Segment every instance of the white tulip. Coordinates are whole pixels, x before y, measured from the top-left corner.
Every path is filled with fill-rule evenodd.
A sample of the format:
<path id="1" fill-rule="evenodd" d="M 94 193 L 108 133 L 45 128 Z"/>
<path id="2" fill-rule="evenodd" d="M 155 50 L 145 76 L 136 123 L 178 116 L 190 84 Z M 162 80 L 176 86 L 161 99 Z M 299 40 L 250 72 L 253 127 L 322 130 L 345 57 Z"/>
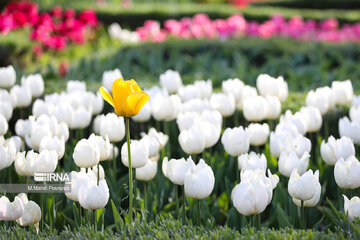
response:
<path id="1" fill-rule="evenodd" d="M 73 156 L 74 161 L 77 166 L 83 168 L 87 168 L 95 166 L 100 160 L 100 152 L 98 147 L 94 142 L 87 139 L 83 139 L 78 142 L 77 143 L 74 149 Z"/>
<path id="2" fill-rule="evenodd" d="M 33 201 L 29 201 L 26 194 L 22 193 L 17 196 L 21 199 L 24 207 L 24 210 L 22 216 L 18 219 L 15 221 L 21 226 L 27 226 L 35 224 L 35 226 L 38 230 L 38 223 L 40 222 L 41 218 L 41 210 L 38 204 Z"/>
<path id="3" fill-rule="evenodd" d="M 256 83 L 257 89 L 258 87 L 259 93 L 263 96 L 274 96 L 278 98 L 282 102 L 286 101 L 286 100 L 288 96 L 288 85 L 286 81 L 285 82 L 282 76 L 280 76 L 277 78 L 271 77 L 270 75 L 266 74 L 260 74 L 257 78 Z"/>
<path id="4" fill-rule="evenodd" d="M 196 126 L 192 126 L 190 129 L 182 131 L 179 135 L 178 138 L 179 143 L 181 147 L 184 152 L 190 155 L 193 154 L 197 154 L 202 153 L 205 147 L 205 136 L 202 130 L 200 129 Z"/>
<path id="5" fill-rule="evenodd" d="M 60 122 L 65 122 L 69 127 L 72 123 L 74 112 L 74 110 L 70 103 L 64 102 L 59 102 L 55 107 L 54 115 L 58 120 Z"/>
<path id="6" fill-rule="evenodd" d="M 44 137 L 51 137 L 52 135 L 52 133 L 49 125 L 44 123 L 45 124 L 34 123 L 36 124 L 32 124 L 32 126 L 31 131 L 29 137 L 27 134 L 25 137 L 26 142 L 29 147 L 37 150 L 38 149 L 39 149 L 41 141 Z"/>
<path id="7" fill-rule="evenodd" d="M 0 88 L 9 88 L 13 86 L 15 84 L 16 80 L 16 72 L 13 66 L 11 65 L 10 65 L 6 67 L 1 67 L 0 70 Z"/>
<path id="8" fill-rule="evenodd" d="M 345 160 L 342 158 L 338 159 L 338 160 L 335 165 L 334 170 L 335 181 L 340 188 L 347 189 L 355 189 L 360 187 L 360 164 L 358 160 L 355 156 L 350 156 Z"/>
<path id="9" fill-rule="evenodd" d="M 206 99 L 192 99 L 188 101 L 181 104 L 180 111 L 183 112 L 199 112 L 199 113 L 207 110 L 211 110 L 211 107 L 209 101 Z"/>
<path id="10" fill-rule="evenodd" d="M 169 139 L 168 135 L 165 134 L 161 132 L 159 132 L 154 128 L 150 128 L 147 135 L 151 137 L 156 140 L 159 144 L 160 149 L 159 150 L 163 148 L 167 143 Z"/>
<path id="11" fill-rule="evenodd" d="M 121 71 L 117 68 L 113 70 L 104 71 L 102 77 L 102 85 L 110 92 L 112 92 L 112 87 L 113 83 L 116 79 L 123 78 Z"/>
<path id="12" fill-rule="evenodd" d="M 160 144 L 156 139 L 152 137 L 147 135 L 143 135 L 140 141 L 141 142 L 146 146 L 149 151 L 149 157 L 152 157 L 158 154 L 160 149 Z"/>
<path id="13" fill-rule="evenodd" d="M 244 85 L 244 84 L 240 79 L 236 78 L 232 79 L 229 79 L 222 81 L 222 91 L 227 94 L 229 95 L 232 94 L 237 102 L 241 101 L 242 99 L 242 92 Z"/>
<path id="14" fill-rule="evenodd" d="M 293 151 L 289 152 L 285 152 L 281 153 L 278 164 L 279 170 L 281 174 L 289 178 L 291 174 L 294 169 L 297 169 L 297 173 L 298 171 L 300 175 L 301 174 L 305 173 L 308 168 L 309 164 L 309 158 L 310 156 L 308 152 L 306 152 L 300 157 L 298 157 L 296 153 Z"/>
<path id="15" fill-rule="evenodd" d="M 327 143 L 323 140 L 321 144 L 320 150 L 321 156 L 326 163 L 333 166 L 337 161 L 337 160 L 341 158 L 346 159 L 351 156 L 355 155 L 355 148 L 353 143 L 351 139 L 347 137 L 341 137 L 340 139 L 336 139 L 332 136 L 330 136 Z"/>
<path id="16" fill-rule="evenodd" d="M 131 140 L 130 147 L 132 168 L 136 168 L 143 167 L 146 163 L 149 157 L 149 151 L 148 146 L 143 143 L 143 142 L 136 140 Z M 128 151 L 127 142 L 125 142 L 122 147 L 121 150 L 121 159 L 123 164 L 127 167 L 129 167 L 128 156 Z"/>
<path id="17" fill-rule="evenodd" d="M 95 174 L 92 170 L 89 174 L 85 173 L 85 169 L 83 169 L 79 172 L 72 171 L 71 174 L 71 182 L 69 183 L 65 183 L 70 186 L 70 191 L 65 192 L 66 197 L 73 201 L 78 202 L 79 190 L 81 186 L 87 182 L 93 181 L 91 182 L 96 182 L 96 178 L 97 179 Z"/>
<path id="18" fill-rule="evenodd" d="M 182 85 L 182 80 L 180 75 L 179 72 L 172 70 L 169 69 L 164 73 L 160 75 L 160 85 L 170 93 L 176 93 L 178 90 Z"/>
<path id="19" fill-rule="evenodd" d="M 15 144 L 13 140 L 9 140 L 11 141 L 7 141 L 2 144 L 0 144 L 0 170 L 11 166 L 11 164 L 15 161 L 17 150 Z"/>
<path id="20" fill-rule="evenodd" d="M 42 95 L 44 91 L 45 85 L 44 87 L 44 82 L 42 77 L 41 74 L 31 74 L 25 77 L 25 76 L 22 77 L 21 82 L 23 86 L 26 86 L 30 89 L 32 97 L 35 98 L 36 98 Z"/>
<path id="21" fill-rule="evenodd" d="M 41 151 L 37 158 L 36 158 L 34 166 L 34 172 L 38 172 L 40 173 L 45 172 L 50 173 L 55 171 L 58 163 L 58 156 L 56 152 L 57 151 L 44 149 L 45 150 Z"/>
<path id="22" fill-rule="evenodd" d="M 310 106 L 306 106 L 308 107 L 303 107 L 300 109 L 300 113 L 305 120 L 307 124 L 307 132 L 315 132 L 319 131 L 322 125 L 323 119 L 322 121 L 322 116 L 320 112 L 317 108 Z"/>
<path id="23" fill-rule="evenodd" d="M 61 138 L 60 138 L 56 136 L 52 137 L 53 136 L 47 136 L 43 137 L 40 143 L 39 151 L 41 152 L 46 149 L 48 150 L 52 150 L 56 151 L 59 161 L 64 155 L 65 151 L 65 140 L 63 135 Z"/>
<path id="24" fill-rule="evenodd" d="M 341 137 L 345 136 L 350 138 L 356 144 L 360 144 L 360 133 L 359 135 L 360 129 L 360 121 L 353 121 L 351 123 L 347 116 L 339 120 L 339 133 Z"/>
<path id="25" fill-rule="evenodd" d="M 108 160 L 113 160 L 119 156 L 119 151 L 118 147 L 114 146 L 116 145 L 110 144 L 110 154 Z"/>
<path id="26" fill-rule="evenodd" d="M 66 91 L 69 93 L 74 92 L 86 92 L 86 82 L 77 80 L 69 80 L 67 83 Z"/>
<path id="27" fill-rule="evenodd" d="M 59 139 L 60 138 L 64 137 L 64 141 L 67 142 L 69 138 L 69 129 L 67 124 L 63 122 L 62 122 L 58 124 L 56 131 L 56 135 Z"/>
<path id="28" fill-rule="evenodd" d="M 353 94 L 353 89 L 352 84 L 350 80 L 346 80 L 344 81 L 333 81 L 332 84 L 332 94 L 336 104 L 342 106 L 351 104 L 353 98 L 354 92 Z"/>
<path id="29" fill-rule="evenodd" d="M 95 134 L 91 134 L 89 138 L 89 140 L 93 142 L 97 147 L 99 149 L 100 155 L 100 161 L 103 161 L 109 159 L 110 153 L 111 148 L 110 143 L 108 136 L 105 136 L 105 140 L 102 136 L 96 136 Z"/>
<path id="30" fill-rule="evenodd" d="M 184 182 L 184 186 L 185 194 L 189 197 L 197 199 L 203 199 L 209 196 L 213 190 L 215 182 L 214 174 L 210 166 L 208 166 L 202 158 L 196 166 L 190 156 L 187 161 L 188 166 L 188 170 L 185 176 Z"/>
<path id="31" fill-rule="evenodd" d="M 102 118 L 99 129 L 100 135 L 104 137 L 108 136 L 111 143 L 112 142 L 118 142 L 122 140 L 125 136 L 125 127 L 124 118 L 117 115 L 113 113 L 109 113 Z"/>
<path id="32" fill-rule="evenodd" d="M 177 185 L 181 185 L 180 186 L 184 185 L 185 177 L 186 174 L 189 166 L 188 166 L 187 162 L 184 158 L 178 159 L 171 159 L 169 162 L 167 158 L 165 159 L 164 157 L 164 160 L 163 165 L 165 161 L 166 168 L 165 172 L 166 172 L 165 176 L 168 177 L 171 182 Z"/>
<path id="33" fill-rule="evenodd" d="M 246 153 L 239 156 L 238 159 L 238 164 L 239 170 L 246 170 L 250 169 L 251 170 L 260 169 L 264 171 L 265 173 L 267 166 L 267 160 L 264 154 L 261 154 L 261 155 L 254 152 L 250 152 L 250 154 Z"/>
<path id="34" fill-rule="evenodd" d="M 359 107 L 360 105 L 360 95 L 356 95 L 358 96 L 353 96 L 352 105 L 354 107 Z"/>
<path id="35" fill-rule="evenodd" d="M 8 129 L 8 123 L 5 117 L 1 114 L 0 115 L 0 136 L 1 136 L 5 135 Z"/>
<path id="36" fill-rule="evenodd" d="M 250 141 L 250 145 L 255 146 L 260 146 L 265 144 L 266 143 L 270 133 L 270 129 L 268 124 L 266 123 L 261 124 L 255 123 L 250 123 L 247 128 L 249 136 Z"/>
<path id="37" fill-rule="evenodd" d="M 180 132 L 190 129 L 194 124 L 197 119 L 199 118 L 200 114 L 197 112 L 181 112 L 177 117 L 176 122 Z"/>
<path id="38" fill-rule="evenodd" d="M 157 171 L 157 161 L 154 161 L 150 159 L 148 159 L 146 163 L 143 167 L 137 168 L 136 169 L 136 179 L 138 180 L 145 181 L 149 181 L 153 179 L 156 175 Z"/>
<path id="39" fill-rule="evenodd" d="M 344 211 L 349 217 L 349 219 L 353 220 L 360 217 L 360 198 L 356 196 L 351 198 L 350 200 L 344 195 L 343 194 L 344 200 Z"/>
<path id="40" fill-rule="evenodd" d="M 165 157 L 162 162 L 162 171 L 164 175 L 164 176 L 168 178 L 167 169 L 168 164 L 169 162 L 167 157 Z"/>
<path id="41" fill-rule="evenodd" d="M 286 110 L 285 114 L 280 117 L 280 123 L 285 122 L 289 122 L 295 125 L 299 133 L 303 135 L 307 132 L 307 122 L 304 118 L 302 114 L 298 112 L 294 114 L 292 114 L 290 110 Z"/>
<path id="42" fill-rule="evenodd" d="M 267 116 L 268 111 L 267 107 L 267 103 L 266 99 L 262 96 L 256 96 L 252 97 L 249 97 L 244 100 L 243 101 L 243 112 L 244 116 L 247 121 L 252 121 L 256 122 L 264 120 Z"/>
<path id="43" fill-rule="evenodd" d="M 221 141 L 224 146 L 226 152 L 232 156 L 238 156 L 244 153 L 248 152 L 250 145 L 250 141 L 248 131 L 241 126 L 240 127 L 230 128 L 225 129 L 222 136 Z"/>
<path id="44" fill-rule="evenodd" d="M 320 90 L 319 92 L 318 89 L 316 91 L 312 90 L 309 91 L 306 97 L 306 106 L 311 106 L 316 108 L 320 111 L 322 115 L 326 114 L 329 110 L 330 106 L 328 98 L 328 96 L 324 94 Z"/>
<path id="45" fill-rule="evenodd" d="M 38 117 L 43 114 L 47 115 L 51 115 L 54 110 L 54 105 L 50 104 L 52 103 L 47 103 L 45 102 L 41 99 L 36 99 L 34 103 L 33 102 L 32 110 L 32 114 L 36 117 Z"/>
<path id="46" fill-rule="evenodd" d="M 257 89 L 254 87 L 248 85 L 244 85 L 241 92 L 241 97 L 237 102 L 237 107 L 239 110 L 243 109 L 243 102 L 245 99 L 258 96 Z"/>
<path id="47" fill-rule="evenodd" d="M 89 107 L 91 107 L 92 111 L 92 116 L 97 115 L 101 113 L 103 109 L 104 103 L 103 97 L 102 97 L 100 92 L 98 91 L 96 94 L 96 95 L 92 92 L 87 92 L 88 95 Z"/>
<path id="48" fill-rule="evenodd" d="M 269 95 L 265 97 L 265 99 L 267 103 L 267 111 L 265 119 L 271 120 L 275 120 L 276 119 L 280 116 L 281 112 L 281 103 L 279 99 L 277 97 L 271 96 L 270 97 Z"/>
<path id="49" fill-rule="evenodd" d="M 0 101 L 0 114 L 4 116 L 8 122 L 11 118 L 13 113 L 13 107 L 11 102 L 7 101 Z M 0 90 L 1 92 L 1 88 Z"/>
<path id="50" fill-rule="evenodd" d="M 15 86 L 11 88 L 10 93 L 13 98 L 16 99 L 16 105 L 14 105 L 18 108 L 23 108 L 28 107 L 31 103 L 32 97 L 30 88 L 27 86 L 23 86 L 15 85 Z"/>
<path id="51" fill-rule="evenodd" d="M 151 103 L 152 113 L 155 120 L 160 121 L 171 121 L 175 119 L 180 111 L 181 101 L 180 97 L 177 95 L 173 95 L 169 96 L 167 95 L 157 94 L 151 101 Z"/>
<path id="52" fill-rule="evenodd" d="M 360 122 L 360 106 L 353 106 L 350 108 L 349 115 L 351 120 L 354 121 Z"/>
<path id="53" fill-rule="evenodd" d="M 301 158 L 305 152 L 311 153 L 311 141 L 307 138 L 299 134 L 297 136 L 287 143 L 286 147 L 283 150 L 283 151 L 288 152 L 294 151 L 299 158 Z"/>
<path id="54" fill-rule="evenodd" d="M 199 90 L 194 84 L 191 84 L 183 86 L 178 89 L 178 94 L 183 102 L 184 102 L 188 101 L 192 99 L 199 98 Z"/>
<path id="55" fill-rule="evenodd" d="M 207 80 L 197 80 L 194 82 L 194 86 L 197 88 L 198 92 L 198 97 L 202 99 L 206 99 L 210 98 L 211 95 L 213 90 L 212 83 L 213 82 L 209 79 Z"/>
<path id="56" fill-rule="evenodd" d="M 260 175 L 258 171 L 246 170 L 241 172 L 241 182 L 234 187 L 231 193 L 231 198 L 234 205 L 237 211 L 241 214 L 247 216 L 251 215 L 258 214 L 264 211 L 269 202 L 271 201 L 273 188 L 270 189 L 267 185 L 264 180 L 265 176 L 262 170 L 260 170 L 261 174 Z M 264 176 L 260 176 L 263 174 Z"/>
<path id="57" fill-rule="evenodd" d="M 209 148 L 214 146 L 218 141 L 220 137 L 221 131 L 221 126 L 219 126 L 210 122 L 206 121 L 198 121 L 196 124 L 202 131 L 204 135 L 205 139 L 205 148 Z"/>
<path id="58" fill-rule="evenodd" d="M 235 99 L 233 95 L 232 94 L 228 95 L 223 93 L 213 93 L 210 98 L 210 104 L 212 109 L 215 110 L 219 111 L 223 117 L 227 117 L 233 115 L 236 109 Z"/>
<path id="59" fill-rule="evenodd" d="M 10 142 L 10 141 L 14 143 L 15 145 L 15 151 L 16 149 L 15 153 L 16 152 L 15 154 L 16 156 L 16 153 L 22 151 L 20 150 L 24 148 L 24 144 L 22 138 L 18 136 L 13 136 L 9 138 L 9 140 L 8 138 L 6 142 Z"/>
<path id="60" fill-rule="evenodd" d="M 203 110 L 201 114 L 201 119 L 205 121 L 207 121 L 216 125 L 221 128 L 222 124 L 222 116 L 220 112 L 215 110 Z"/>
<path id="61" fill-rule="evenodd" d="M 133 121 L 138 122 L 146 122 L 150 120 L 152 112 L 151 110 L 151 106 L 149 102 L 147 102 L 141 109 L 139 113 L 136 115 L 132 117 L 131 117 Z"/>
<path id="62" fill-rule="evenodd" d="M 288 190 L 294 202 L 297 206 L 301 207 L 301 201 L 303 201 L 303 207 L 311 207 L 315 206 L 318 202 L 320 198 L 321 190 L 321 186 L 319 182 L 319 169 L 314 173 L 310 170 L 300 176 L 297 170 L 295 168 L 291 174 L 288 185 Z"/>
<path id="63" fill-rule="evenodd" d="M 37 160 L 38 156 L 38 153 L 36 153 L 32 150 L 28 152 L 22 152 L 17 154 L 15 160 L 15 164 L 14 162 L 15 169 L 18 175 L 23 176 L 33 176 L 34 174 L 35 168 L 35 164 Z M 26 153 L 26 157 L 25 159 L 25 155 Z"/>
<path id="64" fill-rule="evenodd" d="M 99 185 L 98 186 L 96 181 L 89 181 L 85 182 L 80 186 L 78 194 L 78 199 L 80 204 L 83 208 L 92 210 L 104 208 L 106 205 L 108 201 L 109 197 L 109 190 L 105 179 L 99 181 Z"/>
<path id="65" fill-rule="evenodd" d="M 88 172 L 91 171 L 94 173 L 89 175 L 92 175 L 92 179 L 93 178 L 94 178 L 93 176 L 95 176 L 96 181 L 98 178 L 98 166 L 99 168 L 99 180 L 101 180 L 105 179 L 105 172 L 103 168 L 100 163 L 90 168 L 88 168 Z"/>
<path id="66" fill-rule="evenodd" d="M 80 107 L 74 111 L 73 114 L 71 124 L 69 125 L 70 129 L 83 129 L 89 126 L 91 121 L 92 115 L 92 110 L 91 108 L 87 109 L 83 107 Z"/>
<path id="67" fill-rule="evenodd" d="M 7 221 L 13 221 L 18 219 L 22 216 L 24 211 L 24 207 L 22 202 L 20 198 L 16 196 L 15 197 L 13 201 L 14 202 L 10 202 L 8 198 L 6 196 L 2 196 L 0 199 L 0 220 Z"/>

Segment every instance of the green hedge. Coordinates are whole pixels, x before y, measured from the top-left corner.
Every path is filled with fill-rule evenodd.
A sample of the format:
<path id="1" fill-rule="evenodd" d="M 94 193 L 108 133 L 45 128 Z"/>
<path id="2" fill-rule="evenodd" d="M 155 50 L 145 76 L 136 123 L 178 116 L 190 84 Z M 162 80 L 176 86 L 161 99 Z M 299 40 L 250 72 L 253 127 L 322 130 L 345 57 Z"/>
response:
<path id="1" fill-rule="evenodd" d="M 252 5 L 261 6 L 274 6 L 279 7 L 294 8 L 315 9 L 356 9 L 360 8 L 360 1 L 356 0 L 318 0 L 314 1 L 308 0 L 274 0 L 272 1 L 257 2 Z"/>
<path id="2" fill-rule="evenodd" d="M 249 84 L 255 85 L 256 77 L 261 73 L 267 73 L 274 76 L 283 75 L 288 82 L 291 91 L 302 91 L 329 84 L 334 80 L 352 79 L 356 89 L 360 86 L 358 79 L 360 72 L 358 65 L 360 58 L 360 44 L 336 44 L 299 42 L 288 39 L 273 39 L 265 40 L 254 38 L 244 38 L 235 40 L 224 41 L 204 40 L 171 40 L 161 44 L 149 43 L 134 47 L 127 47 L 102 58 L 98 57 L 87 59 L 82 59 L 77 65 L 73 65 L 69 78 L 79 77 L 77 78 L 97 81 L 101 79 L 102 71 L 116 68 L 120 68 L 125 78 L 134 78 L 147 87 L 158 82 L 158 76 L 167 69 L 175 69 L 179 71 L 185 83 L 190 83 L 197 79 L 212 79 L 215 87 L 221 87 L 221 81 L 228 78 L 238 77 Z"/>
<path id="3" fill-rule="evenodd" d="M 201 227 L 195 226 L 184 225 L 179 221 L 174 220 L 171 218 L 158 218 L 153 222 L 147 223 L 143 221 L 136 221 L 134 228 L 127 224 L 117 232 L 113 232 L 110 227 L 101 232 L 96 232 L 90 227 L 82 227 L 79 229 L 67 229 L 60 232 L 50 233 L 49 229 L 38 234 L 32 226 L 28 231 L 17 226 L 10 229 L 3 226 L 0 227 L 0 239 L 36 239 L 40 240 L 47 239 L 57 240 L 66 239 L 128 239 L 132 236 L 136 239 L 230 239 L 265 239 L 269 240 L 292 239 L 344 239 L 347 237 L 341 232 L 331 232 L 329 231 L 321 232 L 314 230 L 299 230 L 288 228 L 277 230 L 263 228 L 259 230 L 245 228 L 240 232 L 228 227 L 216 226 L 209 220 L 206 225 Z"/>

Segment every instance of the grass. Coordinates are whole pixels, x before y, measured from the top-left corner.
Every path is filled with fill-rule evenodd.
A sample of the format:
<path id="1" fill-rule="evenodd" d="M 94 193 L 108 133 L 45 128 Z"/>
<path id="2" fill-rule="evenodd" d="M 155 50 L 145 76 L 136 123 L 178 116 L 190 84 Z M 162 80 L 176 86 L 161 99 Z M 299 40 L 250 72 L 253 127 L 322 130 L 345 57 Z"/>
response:
<path id="1" fill-rule="evenodd" d="M 241 232 L 225 226 L 216 226 L 209 220 L 205 226 L 198 226 L 184 225 L 180 222 L 170 217 L 165 218 L 159 217 L 154 221 L 148 222 L 137 220 L 134 226 L 127 224 L 118 232 L 114 232 L 111 227 L 106 228 L 103 232 L 95 232 L 93 228 L 84 226 L 77 229 L 72 230 L 68 228 L 60 232 L 51 232 L 46 230 L 37 234 L 34 228 L 26 229 L 15 226 L 10 229 L 3 226 L 0 227 L 0 239 L 55 239 L 53 240 L 62 239 L 129 239 L 131 236 L 137 239 L 226 239 L 266 239 L 270 240 L 287 239 L 345 239 L 347 236 L 340 232 L 330 232 L 332 231 L 321 232 L 314 230 L 298 230 L 290 228 L 286 228 L 277 230 L 262 228 L 258 231 L 253 228 L 243 228 Z"/>

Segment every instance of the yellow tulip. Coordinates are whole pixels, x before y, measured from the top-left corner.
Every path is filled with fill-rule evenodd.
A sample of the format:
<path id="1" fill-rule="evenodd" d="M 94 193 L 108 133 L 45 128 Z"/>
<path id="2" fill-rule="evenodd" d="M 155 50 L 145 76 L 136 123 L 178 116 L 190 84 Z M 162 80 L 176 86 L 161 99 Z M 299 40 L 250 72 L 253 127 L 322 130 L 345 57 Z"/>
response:
<path id="1" fill-rule="evenodd" d="M 141 90 L 134 79 L 122 81 L 124 79 L 120 78 L 114 81 L 112 87 L 112 95 L 108 92 L 106 88 L 102 87 L 100 89 L 102 96 L 109 104 L 113 106 L 117 115 L 125 117 L 129 117 L 137 115 L 146 102 L 149 100 L 149 95 Z"/>

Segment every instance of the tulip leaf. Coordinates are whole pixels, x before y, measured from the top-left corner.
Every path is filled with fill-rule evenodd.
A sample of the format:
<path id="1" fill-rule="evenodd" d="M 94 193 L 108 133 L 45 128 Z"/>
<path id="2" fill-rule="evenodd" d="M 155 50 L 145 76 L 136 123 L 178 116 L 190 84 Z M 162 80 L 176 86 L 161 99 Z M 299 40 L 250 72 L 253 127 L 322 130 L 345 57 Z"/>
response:
<path id="1" fill-rule="evenodd" d="M 79 213 L 79 209 L 77 207 L 75 202 L 73 202 L 73 214 L 75 221 L 76 226 L 79 227 L 80 225 Z"/>
<path id="2" fill-rule="evenodd" d="M 124 226 L 124 222 L 119 213 L 112 199 L 111 202 L 112 208 L 114 220 L 117 231 L 120 231 Z"/>
<path id="3" fill-rule="evenodd" d="M 287 215 L 286 214 L 285 212 L 281 207 L 279 203 L 277 206 L 277 218 L 279 226 L 280 227 L 282 228 L 286 227 L 290 227 L 291 225 Z"/>

